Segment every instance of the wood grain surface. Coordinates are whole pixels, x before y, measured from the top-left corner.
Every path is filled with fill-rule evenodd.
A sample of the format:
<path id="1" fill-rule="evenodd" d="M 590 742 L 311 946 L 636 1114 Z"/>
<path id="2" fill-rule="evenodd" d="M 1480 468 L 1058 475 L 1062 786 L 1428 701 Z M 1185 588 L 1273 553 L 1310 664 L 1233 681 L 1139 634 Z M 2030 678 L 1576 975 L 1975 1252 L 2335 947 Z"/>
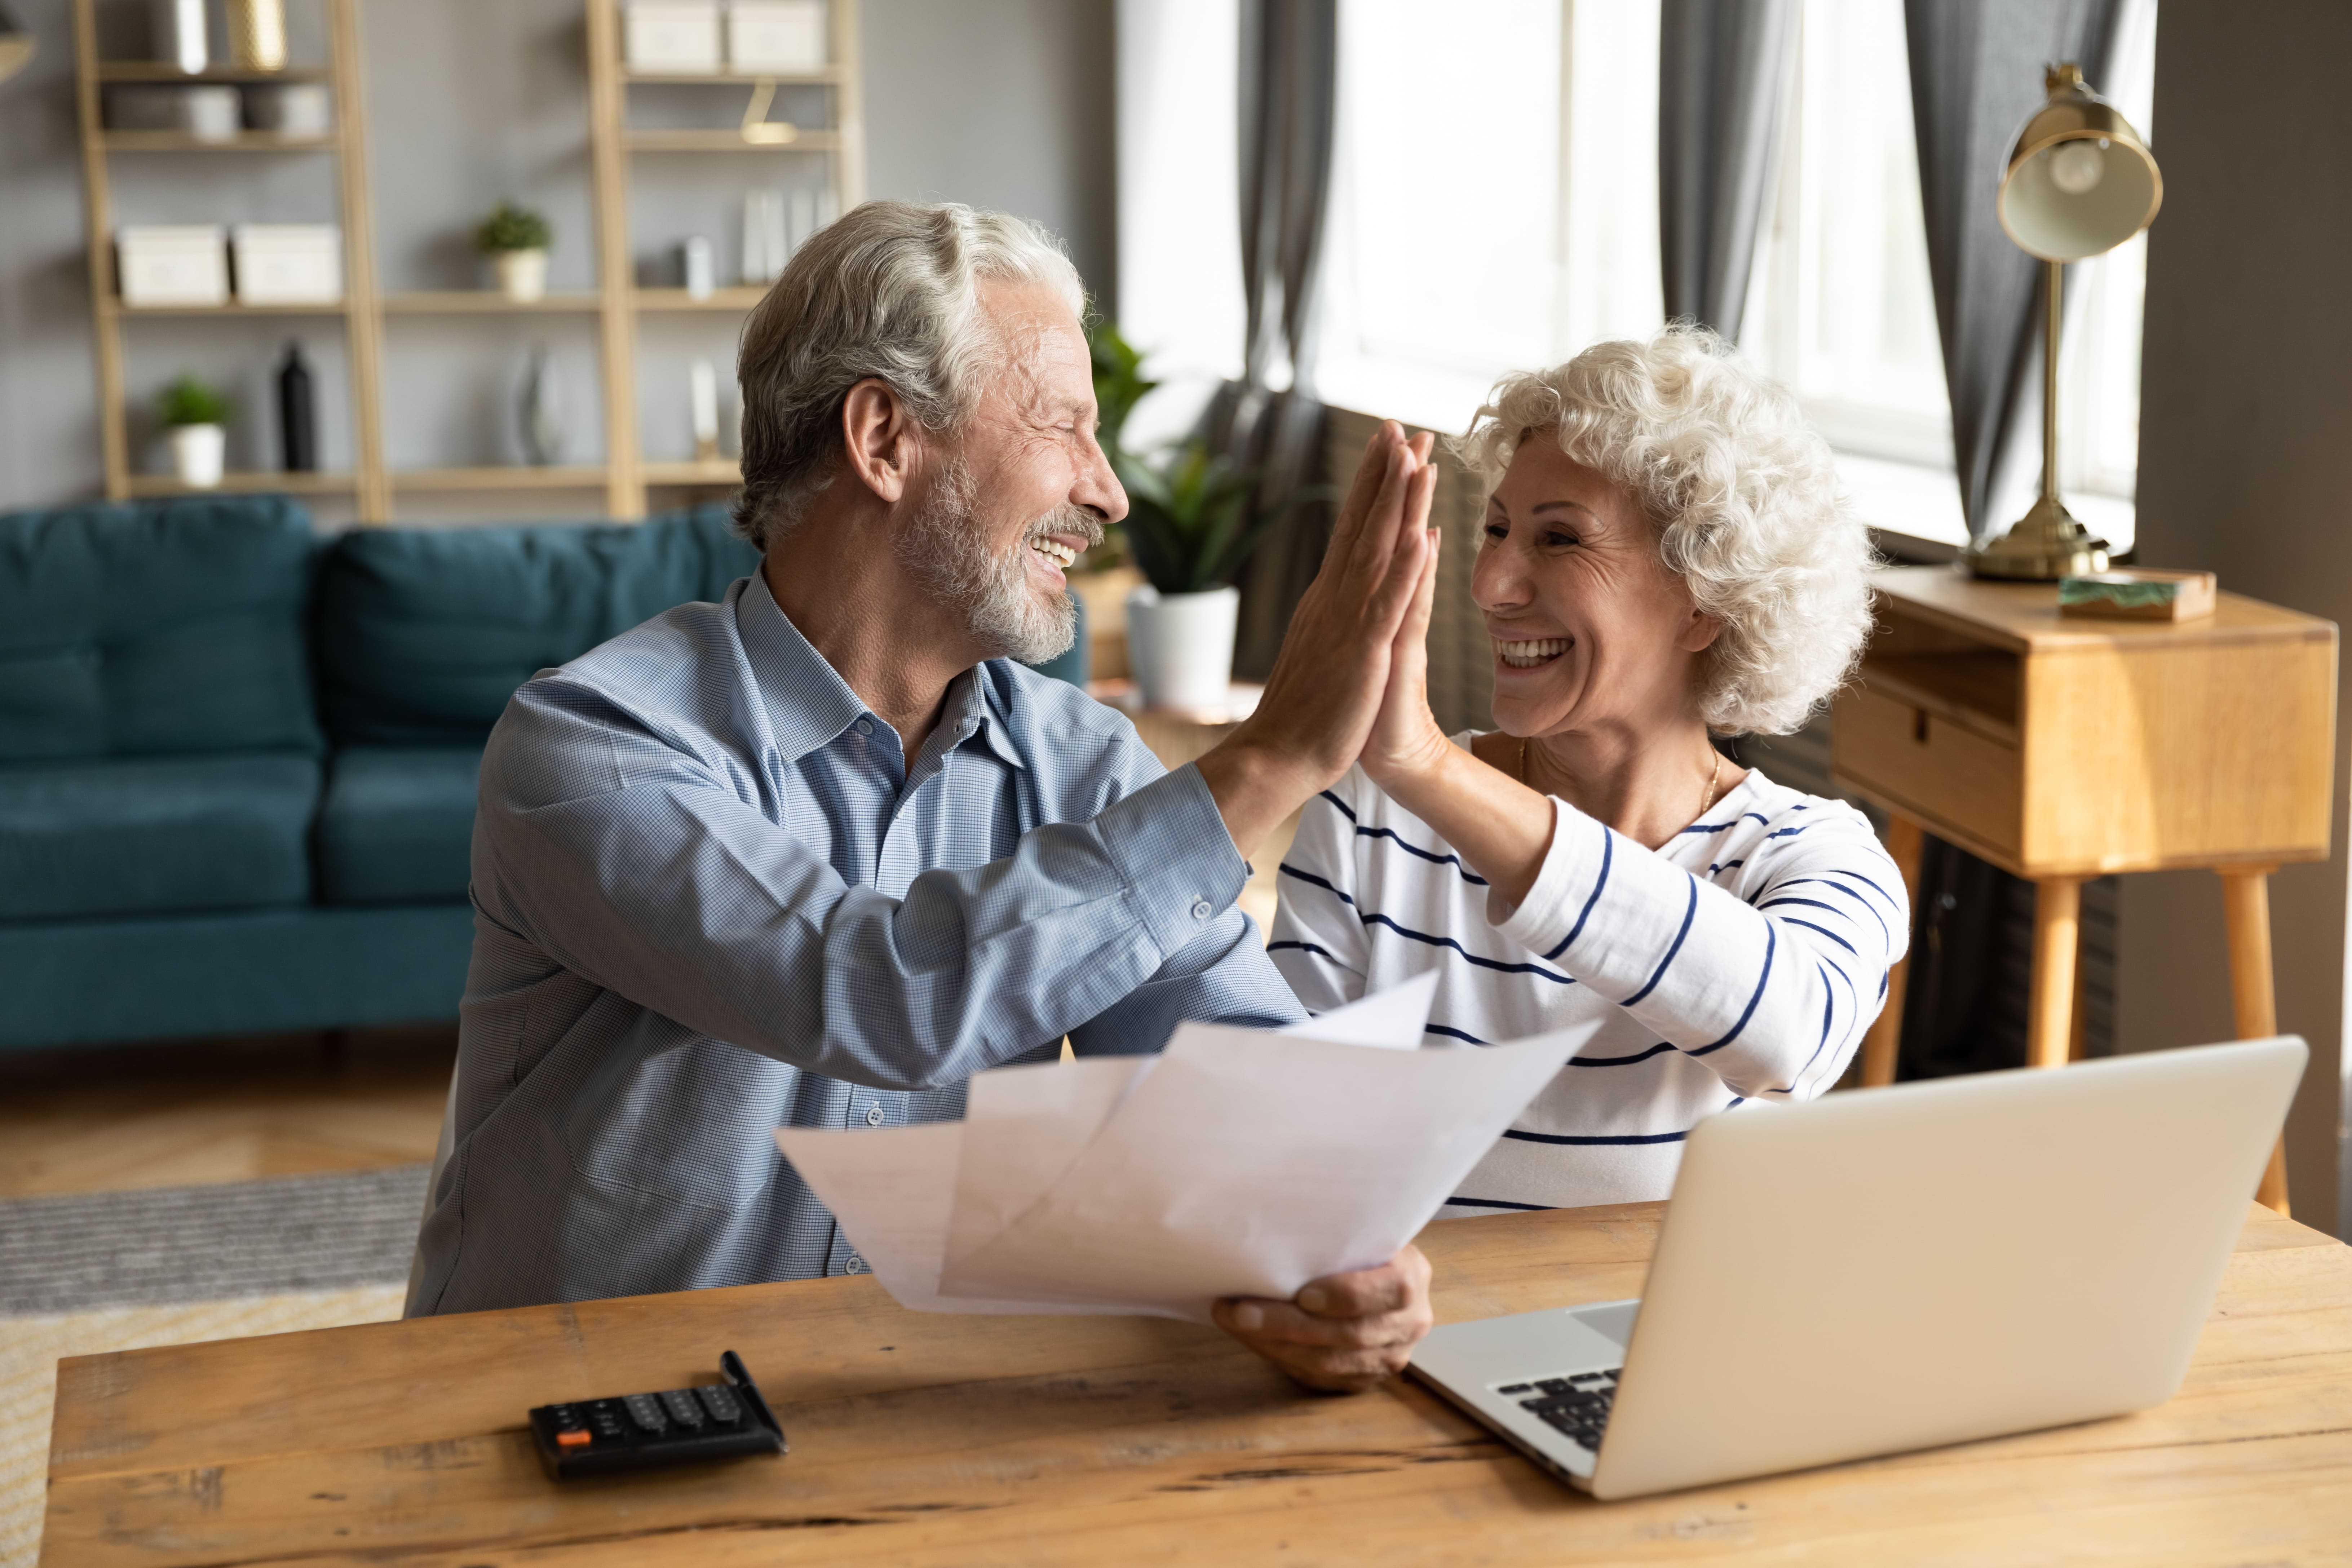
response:
<path id="1" fill-rule="evenodd" d="M 1556 1484 L 1415 1383 L 1348 1399 L 1306 1396 L 1214 1333 L 1155 1320 L 935 1317 L 901 1312 L 869 1278 L 842 1279 L 505 1312 L 82 1358 L 61 1363 L 43 1564 L 583 1564 L 695 1563 L 1611 1563 L 1693 1558 L 1743 1563 L 2352 1563 L 2352 1249 L 2253 1208 L 2185 1389 L 2165 1406 L 2135 1416 L 1654 1499 L 1601 1505 Z M 531 1404 L 713 1380 L 719 1351 L 742 1352 L 792 1436 L 790 1457 L 558 1487 L 542 1476 L 521 1423 Z M 1637 1293 L 1654 1237 L 1659 1205 L 1444 1221 L 1422 1238 L 1437 1268 L 1439 1317 L 1449 1321 Z"/>

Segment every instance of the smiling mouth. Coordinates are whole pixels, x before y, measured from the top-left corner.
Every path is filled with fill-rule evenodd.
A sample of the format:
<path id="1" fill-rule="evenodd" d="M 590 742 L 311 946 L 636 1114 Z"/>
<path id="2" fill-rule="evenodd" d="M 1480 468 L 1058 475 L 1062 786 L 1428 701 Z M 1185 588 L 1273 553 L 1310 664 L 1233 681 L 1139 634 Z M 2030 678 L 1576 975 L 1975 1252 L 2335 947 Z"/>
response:
<path id="1" fill-rule="evenodd" d="M 1525 641 L 1509 641 L 1492 639 L 1497 658 L 1507 666 L 1517 669 L 1528 669 L 1541 666 L 1564 654 L 1572 646 L 1573 639 L 1553 639 Z"/>
<path id="2" fill-rule="evenodd" d="M 1028 544 L 1031 549 L 1058 569 L 1066 571 L 1076 561 L 1079 553 L 1075 548 L 1051 537 L 1032 538 Z"/>

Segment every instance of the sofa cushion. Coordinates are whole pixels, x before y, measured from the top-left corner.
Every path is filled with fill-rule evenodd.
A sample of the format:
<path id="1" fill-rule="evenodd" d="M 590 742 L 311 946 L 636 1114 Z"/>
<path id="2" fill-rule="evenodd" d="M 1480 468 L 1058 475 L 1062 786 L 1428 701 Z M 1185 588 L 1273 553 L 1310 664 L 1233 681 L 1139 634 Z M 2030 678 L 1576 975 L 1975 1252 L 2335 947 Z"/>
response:
<path id="1" fill-rule="evenodd" d="M 473 744 L 441 747 L 351 747 L 334 753 L 317 833 L 320 899 L 341 904 L 465 899 L 468 890 L 470 844 L 482 747 Z"/>
<path id="2" fill-rule="evenodd" d="M 0 769 L 0 921 L 249 908 L 304 903 L 310 897 L 309 832 L 319 793 L 320 764 L 306 755 L 247 755 L 18 766 Z"/>
<path id="3" fill-rule="evenodd" d="M 328 727 L 338 745 L 433 746 L 482 741 L 516 688 L 541 669 L 559 665 L 677 603 L 720 599 L 730 582 L 754 570 L 758 555 L 729 531 L 723 507 L 710 506 L 636 525 L 559 524 L 454 529 L 352 529 L 334 543 L 322 568 L 319 599 L 320 674 Z"/>
<path id="4" fill-rule="evenodd" d="M 306 514 L 282 497 L 208 497 L 139 505 L 93 504 L 0 514 L 0 764 L 232 751 L 315 750 L 320 745 L 307 664 L 305 609 L 315 548 Z"/>

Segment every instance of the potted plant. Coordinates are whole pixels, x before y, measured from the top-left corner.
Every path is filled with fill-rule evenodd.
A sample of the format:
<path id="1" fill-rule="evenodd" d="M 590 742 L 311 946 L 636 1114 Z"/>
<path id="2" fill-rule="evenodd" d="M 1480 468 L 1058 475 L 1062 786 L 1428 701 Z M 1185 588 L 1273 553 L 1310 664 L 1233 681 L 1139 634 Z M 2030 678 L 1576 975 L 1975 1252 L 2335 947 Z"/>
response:
<path id="1" fill-rule="evenodd" d="M 1140 459 L 1127 449 L 1123 429 L 1135 405 L 1159 384 L 1142 375 L 1140 354 L 1108 322 L 1097 322 L 1088 330 L 1101 442 L 1129 497 L 1129 511 L 1121 527 L 1127 553 L 1145 580 L 1129 593 L 1124 604 L 1129 667 L 1144 705 L 1222 716 L 1229 703 L 1239 598 L 1234 580 L 1271 528 L 1298 505 L 1328 493 L 1321 486 L 1292 495 L 1282 505 L 1251 509 L 1262 476 L 1238 467 L 1197 435 L 1164 450 L 1153 460 Z"/>
<path id="2" fill-rule="evenodd" d="M 225 423 L 231 408 L 226 395 L 184 372 L 165 386 L 158 396 L 158 413 L 166 429 L 175 475 L 180 483 L 193 488 L 209 489 L 218 486 L 224 476 Z"/>
<path id="3" fill-rule="evenodd" d="M 551 225 L 542 214 L 503 200 L 474 232 L 475 249 L 492 262 L 499 287 L 509 299 L 522 304 L 541 299 L 545 294 L 548 250 L 551 241 Z"/>

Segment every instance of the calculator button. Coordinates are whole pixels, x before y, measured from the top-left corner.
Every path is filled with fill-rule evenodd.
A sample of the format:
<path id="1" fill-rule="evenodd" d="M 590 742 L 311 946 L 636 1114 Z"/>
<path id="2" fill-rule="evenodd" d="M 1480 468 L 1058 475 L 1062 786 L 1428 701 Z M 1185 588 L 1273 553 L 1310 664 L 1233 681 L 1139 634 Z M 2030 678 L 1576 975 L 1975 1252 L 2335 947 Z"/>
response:
<path id="1" fill-rule="evenodd" d="M 655 1396 L 642 1394 L 627 1396 L 625 1403 L 631 1417 L 639 1428 L 649 1433 L 658 1433 L 666 1428 L 667 1422 Z"/>
<path id="2" fill-rule="evenodd" d="M 684 1427 L 695 1427 L 704 1424 L 704 1416 L 691 1389 L 667 1391 L 657 1397 L 672 1420 Z"/>
<path id="3" fill-rule="evenodd" d="M 586 1446 L 593 1442 L 592 1435 L 585 1430 L 574 1428 L 558 1432 L 555 1440 L 558 1446 L 566 1448 Z"/>
<path id="4" fill-rule="evenodd" d="M 714 1422 L 732 1425 L 740 1419 L 740 1411 L 730 1391 L 724 1385 L 699 1385 L 695 1392 Z"/>

